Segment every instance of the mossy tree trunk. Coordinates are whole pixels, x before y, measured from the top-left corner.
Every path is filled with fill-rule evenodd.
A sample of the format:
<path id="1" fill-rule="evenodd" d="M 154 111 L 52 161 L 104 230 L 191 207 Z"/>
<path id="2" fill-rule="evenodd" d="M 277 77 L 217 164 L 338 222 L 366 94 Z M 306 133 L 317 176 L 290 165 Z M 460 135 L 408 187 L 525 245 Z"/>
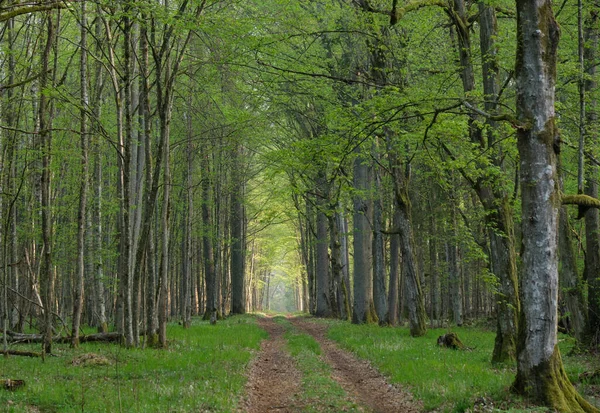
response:
<path id="1" fill-rule="evenodd" d="M 522 254 L 521 279 L 521 306 L 517 352 L 517 376 L 512 388 L 534 401 L 561 412 L 598 412 L 577 393 L 565 374 L 557 343 L 558 267 L 558 213 L 560 202 L 556 147 L 558 138 L 558 131 L 555 125 L 554 96 L 556 76 L 556 61 L 559 36 L 559 27 L 554 18 L 550 0 L 517 0 L 517 56 L 515 70 L 517 89 L 516 107 L 519 126 L 517 130 L 518 146 L 521 164 L 520 178 L 522 191 Z"/>

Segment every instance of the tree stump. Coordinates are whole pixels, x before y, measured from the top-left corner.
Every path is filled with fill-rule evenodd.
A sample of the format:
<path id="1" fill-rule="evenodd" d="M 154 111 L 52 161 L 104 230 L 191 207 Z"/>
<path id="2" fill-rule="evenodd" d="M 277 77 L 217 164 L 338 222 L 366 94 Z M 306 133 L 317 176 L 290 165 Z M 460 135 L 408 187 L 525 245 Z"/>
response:
<path id="1" fill-rule="evenodd" d="M 452 332 L 443 335 L 438 337 L 437 342 L 438 345 L 444 347 L 455 349 L 459 349 L 463 350 L 466 349 L 465 345 L 461 341 L 456 333 Z"/>
<path id="2" fill-rule="evenodd" d="M 25 385 L 25 381 L 23 380 L 4 379 L 0 379 L 0 388 L 7 390 L 13 391 Z"/>

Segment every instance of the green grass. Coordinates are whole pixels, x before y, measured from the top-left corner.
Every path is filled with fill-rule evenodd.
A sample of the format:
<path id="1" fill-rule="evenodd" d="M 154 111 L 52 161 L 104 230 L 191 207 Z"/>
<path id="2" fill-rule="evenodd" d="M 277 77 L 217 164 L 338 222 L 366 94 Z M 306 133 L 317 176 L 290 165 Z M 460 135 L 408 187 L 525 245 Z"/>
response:
<path id="1" fill-rule="evenodd" d="M 472 351 L 458 351 L 437 347 L 436 338 L 448 331 L 444 329 L 430 329 L 424 337 L 411 338 L 406 328 L 383 328 L 376 326 L 358 326 L 341 322 L 331 322 L 329 337 L 360 357 L 369 360 L 394 383 L 398 383 L 409 389 L 419 399 L 423 401 L 426 410 L 436 410 L 448 412 L 461 412 L 472 407 L 475 401 L 482 398 L 493 402 L 494 406 L 509 409 L 511 396 L 508 390 L 514 379 L 516 370 L 514 365 L 493 366 L 490 361 L 494 343 L 495 333 L 479 329 L 466 327 L 452 329 Z M 586 370 L 586 363 L 579 358 L 564 357 L 567 374 L 575 383 L 579 374 Z M 574 342 L 566 337 L 561 337 L 560 346 L 563 355 L 568 353 Z"/>
<path id="2" fill-rule="evenodd" d="M 294 358 L 299 369 L 302 374 L 302 393 L 298 400 L 303 407 L 303 412 L 351 412 L 360 411 L 356 405 L 348 400 L 346 392 L 331 376 L 331 367 L 321 359 L 321 347 L 312 336 L 299 332 L 288 321 L 281 317 L 276 317 L 274 321 L 286 326 L 287 331 L 284 337 L 287 341 L 287 347 L 290 353 Z"/>
<path id="3" fill-rule="evenodd" d="M 43 412 L 177 412 L 201 411 L 233 412 L 246 380 L 245 374 L 247 365 L 260 342 L 267 334 L 255 324 L 255 318 L 248 316 L 230 317 L 214 326 L 195 318 L 189 331 L 175 324 L 168 327 L 169 346 L 168 350 L 142 349 L 129 350 L 112 344 L 85 343 L 77 350 L 70 350 L 67 345 L 54 345 L 56 357 L 49 357 L 44 361 L 22 357 L 0 358 L 0 378 L 24 379 L 27 387 L 14 392 L 0 391 L 0 412 L 28 412 L 34 409 Z M 73 358 L 86 353 L 94 353 L 109 359 L 108 365 L 76 366 L 72 364 Z"/>

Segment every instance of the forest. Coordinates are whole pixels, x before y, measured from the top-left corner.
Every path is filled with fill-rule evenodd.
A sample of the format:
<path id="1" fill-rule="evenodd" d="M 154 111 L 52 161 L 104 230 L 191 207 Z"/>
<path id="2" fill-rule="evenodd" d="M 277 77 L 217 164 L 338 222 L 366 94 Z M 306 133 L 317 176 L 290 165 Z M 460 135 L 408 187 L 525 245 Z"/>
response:
<path id="1" fill-rule="evenodd" d="M 328 367 L 347 355 L 332 343 L 372 363 L 383 374 L 373 389 L 397 383 L 421 400 L 409 405 L 405 394 L 388 407 L 332 395 L 361 391 L 335 387 L 282 411 L 482 411 L 485 400 L 519 399 L 518 408 L 565 412 L 598 412 L 600 375 L 600 256 L 598 84 L 600 2 L 585 0 L 0 0 L 0 309 L 1 327 L 0 402 L 9 411 L 235 411 L 262 412 L 271 408 L 260 395 L 242 395 L 254 386 L 268 388 L 293 379 L 274 375 L 271 385 L 262 381 L 260 360 L 278 358 L 305 381 L 280 393 L 287 396 L 311 381 L 329 380 Z M 413 379 L 395 379 L 394 373 L 424 354 L 392 364 L 391 358 L 405 347 L 425 351 L 432 357 L 443 357 L 443 365 L 481 363 L 482 369 L 505 380 L 494 389 L 468 390 L 454 401 L 443 384 L 429 396 Z M 155 386 L 171 389 L 164 408 L 151 403 L 163 390 L 136 391 L 146 374 L 169 376 L 182 369 L 174 357 L 188 345 L 197 350 L 184 365 L 208 364 L 215 370 L 181 373 L 180 382 L 189 382 L 189 394 L 166 382 Z M 53 374 L 64 358 L 98 353 L 110 356 L 97 378 L 91 369 Z M 93 405 L 87 390 L 103 379 L 119 390 L 118 405 L 105 398 Z M 35 393 L 66 378 L 75 383 L 52 396 Z M 460 335 L 456 351 L 438 347 L 453 331 Z M 202 397 L 242 399 L 234 406 Z M 126 370 L 129 362 L 147 366 L 148 372 Z M 330 399 L 331 405 L 310 410 L 317 400 Z M 366 345 L 352 342 L 357 336 L 374 338 Z"/>

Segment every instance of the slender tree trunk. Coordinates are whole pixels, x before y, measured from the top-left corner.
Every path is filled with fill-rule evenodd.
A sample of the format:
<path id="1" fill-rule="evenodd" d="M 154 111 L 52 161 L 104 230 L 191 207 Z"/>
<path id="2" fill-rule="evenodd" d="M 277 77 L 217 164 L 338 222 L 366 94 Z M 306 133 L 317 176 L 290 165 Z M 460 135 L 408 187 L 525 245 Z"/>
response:
<path id="1" fill-rule="evenodd" d="M 581 133 L 585 135 L 587 147 L 594 151 L 599 141 L 598 136 L 596 98 L 595 91 L 597 87 L 596 73 L 599 38 L 598 25 L 600 7 L 596 2 L 592 2 L 588 17 L 585 22 L 584 38 L 582 43 L 583 51 L 583 60 L 582 65 L 588 66 L 582 68 L 587 76 L 581 86 L 581 105 L 583 114 L 580 120 L 582 127 Z M 589 208 L 585 214 L 586 251 L 584 277 L 587 281 L 589 286 L 588 297 L 588 306 L 589 316 L 586 328 L 586 337 L 590 344 L 596 347 L 600 346 L 600 211 L 596 208 Z M 585 166 L 585 184 L 584 193 L 594 198 L 598 199 L 598 166 L 592 162 L 588 162 Z M 586 110 L 586 99 L 590 100 Z M 580 150 L 583 151 L 583 144 L 580 144 Z M 577 292 L 578 297 L 583 292 Z M 580 159 L 583 163 L 583 155 Z"/>
<path id="2" fill-rule="evenodd" d="M 372 175 L 364 154 L 359 147 L 354 164 L 354 187 L 356 191 L 353 202 L 354 206 L 354 302 L 352 321 L 354 324 L 371 323 L 379 322 L 374 307 L 373 299 L 372 250 L 372 230 L 371 226 L 373 207 L 370 192 L 372 184 Z"/>
<path id="3" fill-rule="evenodd" d="M 556 64 L 559 30 L 549 0 L 517 0 L 517 59 L 515 67 L 517 90 L 517 119 L 520 126 L 517 130 L 518 147 L 521 164 L 520 176 L 522 195 L 522 225 L 521 308 L 517 354 L 517 374 L 513 389 L 535 401 L 561 412 L 595 412 L 599 411 L 582 398 L 571 384 L 564 370 L 557 342 L 558 278 L 558 212 L 561 201 L 558 188 L 557 161 L 558 130 L 555 124 L 554 98 L 556 75 Z"/>
<path id="4" fill-rule="evenodd" d="M 231 312 L 234 314 L 241 314 L 245 313 L 245 245 L 244 232 L 245 220 L 243 204 L 244 189 L 243 166 L 243 161 L 241 151 L 241 145 L 236 144 L 232 151 L 234 172 L 232 173 L 233 189 L 231 195 L 231 205 L 230 227 L 232 240 L 231 251 Z"/>
<path id="5" fill-rule="evenodd" d="M 585 329 L 585 313 L 582 282 L 578 274 L 576 253 L 573 248 L 572 236 L 573 230 L 570 225 L 566 206 L 561 206 L 559 213 L 559 258 L 561 267 L 561 271 L 559 275 L 559 283 L 561 291 L 561 295 L 564 301 L 568 315 L 568 323 L 577 340 L 582 340 Z"/>
<path id="6" fill-rule="evenodd" d="M 186 198 L 185 214 L 182 220 L 184 227 L 184 239 L 182 251 L 182 283 L 181 314 L 183 327 L 188 329 L 191 325 L 192 303 L 192 266 L 193 262 L 192 257 L 192 241 L 194 205 L 193 200 L 194 196 L 193 187 L 193 182 L 194 170 L 193 166 L 194 156 L 194 148 L 192 139 L 191 102 L 188 101 L 188 118 L 187 130 L 188 134 L 187 153 L 187 163 L 186 186 L 185 190 Z"/>
<path id="7" fill-rule="evenodd" d="M 381 179 L 378 169 L 375 172 L 375 195 L 373 211 L 373 243 L 372 247 L 373 253 L 373 271 L 374 303 L 380 326 L 384 326 L 390 324 L 385 285 L 386 281 L 386 277 L 384 259 L 384 240 L 382 231 L 383 229 L 383 208 L 381 202 Z"/>
<path id="8" fill-rule="evenodd" d="M 330 300 L 330 263 L 328 251 L 328 235 L 327 200 L 329 196 L 329 190 L 325 172 L 321 170 L 318 173 L 316 181 L 317 195 L 317 203 L 316 207 L 317 219 L 316 230 L 317 234 L 316 243 L 316 310 L 315 315 L 318 317 L 332 317 L 332 304 Z"/>
<path id="9" fill-rule="evenodd" d="M 169 245 L 169 217 L 171 180 L 170 177 L 170 152 L 168 142 L 163 149 L 164 166 L 163 179 L 163 197 L 162 208 L 161 231 L 162 231 L 161 240 L 162 247 L 160 273 L 160 282 L 161 288 L 160 292 L 159 317 L 159 345 L 163 348 L 167 348 L 167 337 L 166 330 L 168 319 L 168 285 L 169 279 L 168 275 L 169 271 L 170 256 Z M 161 134 L 165 133 L 165 140 L 168 135 L 168 124 L 167 119 L 162 119 L 161 126 Z M 171 293 L 174 294 L 174 289 Z"/>
<path id="10" fill-rule="evenodd" d="M 404 282 L 404 291 L 403 302 L 408 311 L 409 326 L 411 332 L 411 336 L 416 337 L 426 334 L 426 329 L 424 300 L 417 263 L 415 261 L 415 253 L 412 229 L 411 203 L 408 191 L 408 183 L 410 175 L 409 167 L 402 164 L 397 156 L 394 152 L 390 151 L 389 155 L 394 191 L 394 204 L 397 215 L 398 225 L 395 229 L 398 231 L 400 238 L 400 244 Z M 392 143 L 388 141 L 388 148 Z"/>
<path id="11" fill-rule="evenodd" d="M 210 168 L 208 154 L 208 147 L 205 145 L 201 159 L 201 167 L 202 179 L 201 183 L 202 191 L 202 215 L 203 229 L 202 233 L 203 247 L 203 258 L 206 288 L 206 294 L 204 320 L 208 320 L 217 310 L 216 287 L 216 271 L 214 262 L 213 239 L 213 225 L 211 213 L 210 174 Z"/>
<path id="12" fill-rule="evenodd" d="M 51 105 L 46 94 L 46 89 L 51 86 L 52 77 L 49 77 L 50 67 L 50 56 L 55 35 L 54 12 L 48 11 L 45 20 L 46 30 L 46 42 L 42 56 L 40 80 L 39 117 L 39 135 L 42 160 L 41 181 L 41 220 L 42 242 L 42 258 L 40 273 L 41 282 L 43 286 L 44 320 L 44 329 L 43 352 L 50 355 L 52 351 L 53 321 L 53 315 L 55 288 L 55 279 L 52 264 L 52 234 L 51 187 L 51 159 L 52 137 L 52 122 Z"/>
<path id="13" fill-rule="evenodd" d="M 389 260 L 390 270 L 389 288 L 388 299 L 388 304 L 389 324 L 393 326 L 398 325 L 399 319 L 399 280 L 400 276 L 399 271 L 400 267 L 399 242 L 399 234 L 391 234 L 390 237 L 390 262 Z M 392 223 L 392 227 L 395 228 L 398 226 L 399 219 L 397 211 L 394 211 Z"/>
<path id="14" fill-rule="evenodd" d="M 73 317 L 71 335 L 71 347 L 77 348 L 79 345 L 79 333 L 83 304 L 83 299 L 85 272 L 85 254 L 86 238 L 87 204 L 89 173 L 89 161 L 88 163 L 89 141 L 87 119 L 86 113 L 88 104 L 87 71 L 87 25 L 86 0 L 81 1 L 80 32 L 80 103 L 81 107 L 80 114 L 81 175 L 79 199 L 77 246 L 77 272 L 75 282 L 75 295 L 73 304 Z"/>

